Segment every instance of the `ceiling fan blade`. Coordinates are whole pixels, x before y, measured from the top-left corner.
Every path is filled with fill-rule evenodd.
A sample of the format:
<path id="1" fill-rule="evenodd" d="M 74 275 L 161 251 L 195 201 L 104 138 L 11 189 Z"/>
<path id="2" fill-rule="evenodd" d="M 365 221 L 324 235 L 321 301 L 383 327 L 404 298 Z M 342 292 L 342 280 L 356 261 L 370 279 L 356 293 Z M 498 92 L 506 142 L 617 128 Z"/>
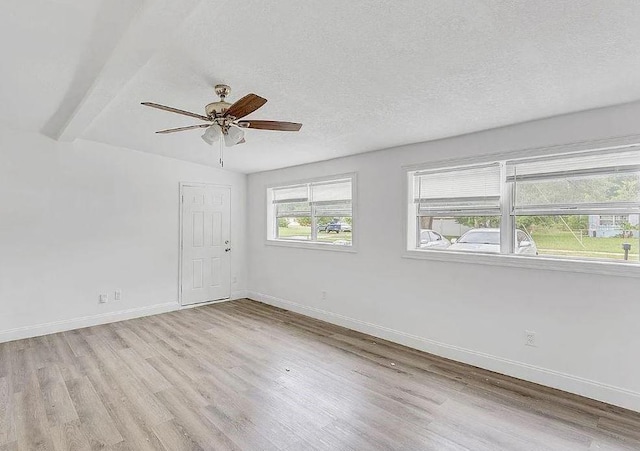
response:
<path id="1" fill-rule="evenodd" d="M 259 120 L 246 120 L 244 121 L 238 121 L 238 125 L 243 128 L 249 128 L 266 130 L 287 131 L 299 131 L 303 124 L 298 123 L 286 122 L 275 121 Z"/>
<path id="2" fill-rule="evenodd" d="M 245 96 L 233 104 L 228 108 L 224 114 L 224 116 L 232 116 L 238 119 L 244 117 L 249 114 L 263 106 L 268 100 L 252 93 Z"/>
<path id="3" fill-rule="evenodd" d="M 164 134 L 182 131 L 200 128 L 206 128 L 212 125 L 210 124 L 198 124 L 200 125 L 195 125 L 176 128 L 157 131 L 154 133 L 160 134 Z"/>
<path id="4" fill-rule="evenodd" d="M 212 120 L 206 116 L 178 109 L 150 102 L 143 102 L 140 104 L 147 106 L 170 112 L 188 116 L 207 121 Z"/>

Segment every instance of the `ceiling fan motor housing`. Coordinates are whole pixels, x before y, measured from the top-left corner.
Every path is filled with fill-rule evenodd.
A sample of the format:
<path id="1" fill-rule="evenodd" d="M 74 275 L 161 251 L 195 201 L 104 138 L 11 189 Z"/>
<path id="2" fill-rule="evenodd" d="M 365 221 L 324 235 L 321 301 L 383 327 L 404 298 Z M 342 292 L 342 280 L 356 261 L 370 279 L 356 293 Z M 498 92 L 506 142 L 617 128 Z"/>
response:
<path id="1" fill-rule="evenodd" d="M 222 115 L 231 105 L 231 104 L 222 100 L 220 101 L 211 103 L 205 106 L 205 110 L 206 116 L 210 117 L 214 117 Z"/>
<path id="2" fill-rule="evenodd" d="M 231 93 L 231 89 L 228 85 L 222 84 L 217 84 L 214 88 L 216 95 L 220 96 L 220 101 L 208 104 L 205 108 L 205 112 L 208 117 L 217 117 L 222 115 L 231 105 L 231 104 L 225 101 L 226 97 Z"/>

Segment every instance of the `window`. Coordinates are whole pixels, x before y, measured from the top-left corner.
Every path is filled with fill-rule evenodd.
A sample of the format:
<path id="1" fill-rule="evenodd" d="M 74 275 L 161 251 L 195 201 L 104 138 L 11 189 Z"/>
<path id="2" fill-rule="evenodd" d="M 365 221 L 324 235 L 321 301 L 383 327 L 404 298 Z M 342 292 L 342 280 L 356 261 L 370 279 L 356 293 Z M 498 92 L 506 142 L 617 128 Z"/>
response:
<path id="1" fill-rule="evenodd" d="M 575 258 L 638 261 L 639 238 L 638 217 L 640 210 L 640 150 L 605 150 L 597 152 L 585 152 L 557 157 L 536 158 L 506 162 L 506 182 L 513 187 L 513 200 L 510 213 L 517 227 L 530 231 L 541 255 Z"/>
<path id="2" fill-rule="evenodd" d="M 494 253 L 529 256 L 541 256 L 577 260 L 599 260 L 640 262 L 640 149 L 635 146 L 622 149 L 606 149 L 543 157 L 499 161 L 488 164 L 409 172 L 409 181 L 412 194 L 409 205 L 408 249 L 423 251 L 453 251 L 481 254 Z M 431 238 L 431 233 L 439 233 L 444 239 L 438 243 Z"/>
<path id="3" fill-rule="evenodd" d="M 500 165 L 496 163 L 482 165 L 416 172 L 412 174 L 413 182 L 413 219 L 415 223 L 413 233 L 416 238 L 415 249 L 448 249 L 452 247 L 463 251 L 468 246 L 476 247 L 492 240 L 479 234 L 468 236 L 466 241 L 455 243 L 464 232 L 474 228 L 487 229 L 487 234 L 497 231 L 500 221 L 501 206 L 500 201 Z M 497 233 L 497 248 L 484 247 L 485 252 L 499 252 L 499 234 Z M 434 239 L 435 234 L 441 239 Z"/>
<path id="4" fill-rule="evenodd" d="M 268 188 L 268 201 L 269 221 L 268 240 L 297 243 L 313 243 L 322 245 L 343 246 L 353 246 L 353 210 L 352 205 L 354 176 L 350 175 L 327 179 L 317 180 L 293 185 Z"/>

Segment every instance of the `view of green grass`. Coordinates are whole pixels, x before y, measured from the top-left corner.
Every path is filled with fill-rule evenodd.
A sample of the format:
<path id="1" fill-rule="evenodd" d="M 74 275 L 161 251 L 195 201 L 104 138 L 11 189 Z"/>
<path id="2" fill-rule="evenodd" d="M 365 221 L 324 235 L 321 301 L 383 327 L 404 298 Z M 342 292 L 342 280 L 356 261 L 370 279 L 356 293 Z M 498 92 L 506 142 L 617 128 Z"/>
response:
<path id="1" fill-rule="evenodd" d="M 279 231 L 278 236 L 280 238 L 305 238 L 311 236 L 311 227 L 305 226 L 300 226 L 298 227 L 279 227 Z"/>
<path id="2" fill-rule="evenodd" d="M 577 232 L 575 237 L 571 232 L 555 231 L 537 231 L 531 233 L 541 255 L 570 256 L 588 258 L 611 259 L 624 259 L 623 243 L 631 243 L 631 249 L 628 260 L 638 261 L 640 244 L 638 238 L 597 238 L 582 236 Z M 279 237 L 286 239 L 311 239 L 311 227 L 307 226 L 297 227 L 279 227 Z M 333 242 L 340 240 L 351 242 L 351 232 L 330 233 L 318 232 L 318 241 Z"/>
<path id="3" fill-rule="evenodd" d="M 638 261 L 640 256 L 639 254 L 640 244 L 638 238 L 605 238 L 601 237 L 597 238 L 589 237 L 585 234 L 581 237 L 578 231 L 575 237 L 571 232 L 546 230 L 532 232 L 531 235 L 535 242 L 540 255 L 548 255 L 603 259 L 624 259 L 624 251 L 622 247 L 623 242 L 631 244 L 631 249 L 628 256 L 628 260 Z M 448 240 L 460 238 L 456 236 L 445 236 Z"/>
<path id="4" fill-rule="evenodd" d="M 576 233 L 577 239 L 571 232 L 553 231 L 541 231 L 531 233 L 540 254 L 584 257 L 593 258 L 616 259 L 624 259 L 623 243 L 631 243 L 631 250 L 629 254 L 629 259 L 637 261 L 639 257 L 639 242 L 638 238 L 619 238 L 615 237 L 609 238 L 580 237 L 579 233 Z"/>
<path id="5" fill-rule="evenodd" d="M 311 235 L 311 227 L 307 226 L 301 226 L 297 227 L 279 227 L 279 231 L 278 238 L 291 239 L 310 239 Z M 339 240 L 351 242 L 352 232 L 343 232 L 337 233 L 333 232 L 327 233 L 322 231 L 318 233 L 318 240 L 326 242 L 334 242 Z"/>

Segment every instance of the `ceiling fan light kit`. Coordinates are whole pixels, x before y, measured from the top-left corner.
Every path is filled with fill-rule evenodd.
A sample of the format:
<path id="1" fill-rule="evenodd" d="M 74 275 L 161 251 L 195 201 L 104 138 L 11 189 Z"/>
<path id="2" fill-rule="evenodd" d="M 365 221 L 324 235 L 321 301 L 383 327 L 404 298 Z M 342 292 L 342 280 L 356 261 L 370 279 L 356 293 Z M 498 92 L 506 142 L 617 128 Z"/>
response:
<path id="1" fill-rule="evenodd" d="M 219 140 L 222 135 L 222 131 L 218 125 L 214 124 L 207 128 L 202 136 L 203 141 L 210 145 L 212 145 Z"/>
<path id="2" fill-rule="evenodd" d="M 244 139 L 244 131 L 237 127 L 230 127 L 224 135 L 225 145 L 229 147 L 242 143 Z"/>
<path id="3" fill-rule="evenodd" d="M 298 123 L 260 120 L 239 120 L 263 106 L 268 100 L 254 94 L 249 94 L 232 104 L 225 100 L 231 90 L 228 85 L 220 84 L 215 86 L 215 92 L 220 97 L 219 101 L 210 103 L 205 106 L 205 116 L 195 113 L 150 102 L 142 102 L 142 105 L 191 117 L 202 120 L 209 123 L 156 131 L 159 135 L 194 129 L 207 128 L 201 138 L 209 145 L 213 145 L 216 141 L 220 142 L 220 163 L 223 167 L 222 139 L 227 147 L 245 143 L 243 128 L 250 128 L 264 130 L 291 131 L 299 131 L 302 125 Z"/>

